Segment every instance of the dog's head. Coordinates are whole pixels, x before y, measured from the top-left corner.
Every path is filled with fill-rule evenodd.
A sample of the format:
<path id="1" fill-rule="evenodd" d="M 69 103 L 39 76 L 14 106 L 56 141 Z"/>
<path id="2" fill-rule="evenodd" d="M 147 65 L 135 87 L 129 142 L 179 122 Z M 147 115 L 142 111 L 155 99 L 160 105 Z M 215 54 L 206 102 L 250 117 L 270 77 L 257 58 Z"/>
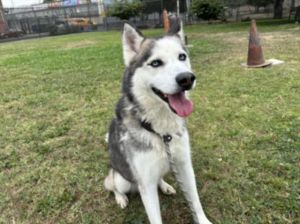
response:
<path id="1" fill-rule="evenodd" d="M 179 116 L 184 117 L 188 116 L 193 111 L 193 103 L 187 98 L 186 93 L 195 86 L 195 77 L 192 71 L 187 51 L 184 44 L 184 36 L 179 18 L 170 18 L 170 28 L 167 34 L 160 38 L 155 39 L 145 38 L 138 30 L 125 23 L 122 40 L 124 61 L 126 68 L 123 85 L 123 91 L 131 96 L 129 98 L 136 98 L 142 106 L 147 102 L 151 102 L 151 104 L 162 105 L 175 113 Z"/>

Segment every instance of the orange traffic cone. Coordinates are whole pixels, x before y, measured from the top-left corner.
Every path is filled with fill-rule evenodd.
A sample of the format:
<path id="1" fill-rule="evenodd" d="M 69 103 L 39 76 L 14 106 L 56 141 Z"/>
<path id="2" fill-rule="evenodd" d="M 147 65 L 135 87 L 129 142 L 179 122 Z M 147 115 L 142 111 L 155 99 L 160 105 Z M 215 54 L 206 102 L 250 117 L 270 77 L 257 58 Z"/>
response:
<path id="1" fill-rule="evenodd" d="M 261 46 L 260 43 L 259 35 L 258 34 L 255 20 L 252 20 L 251 23 L 249 39 L 248 51 L 247 66 L 247 67 L 251 68 L 255 68 L 264 67 L 268 66 L 272 64 L 272 62 L 264 59 L 263 51 Z"/>
<path id="2" fill-rule="evenodd" d="M 163 22 L 165 34 L 166 33 L 169 31 L 170 25 L 168 13 L 166 9 L 164 9 L 163 12 Z"/>

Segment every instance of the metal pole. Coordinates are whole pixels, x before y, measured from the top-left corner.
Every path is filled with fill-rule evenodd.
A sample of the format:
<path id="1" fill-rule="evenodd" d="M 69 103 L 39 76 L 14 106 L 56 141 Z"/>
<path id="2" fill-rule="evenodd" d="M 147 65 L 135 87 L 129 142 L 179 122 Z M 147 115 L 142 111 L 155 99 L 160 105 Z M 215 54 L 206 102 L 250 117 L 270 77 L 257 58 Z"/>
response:
<path id="1" fill-rule="evenodd" d="M 7 30 L 8 26 L 4 15 L 4 10 L 3 5 L 1 0 L 0 1 L 0 23 L 4 24 L 3 25 L 3 30 L 2 30 L 3 32 Z"/>
<path id="2" fill-rule="evenodd" d="M 91 4 L 91 0 L 89 0 L 87 1 L 88 5 L 88 11 L 89 21 L 91 24 L 91 14 L 90 10 Z"/>
<path id="3" fill-rule="evenodd" d="M 180 9 L 179 0 L 177 0 L 177 15 L 179 18 L 180 14 Z"/>
<path id="4" fill-rule="evenodd" d="M 34 15 L 34 17 L 37 23 L 37 29 L 39 36 L 40 37 L 41 37 L 40 28 L 40 23 L 35 11 L 33 5 L 32 7 L 32 11 Z"/>
<path id="5" fill-rule="evenodd" d="M 189 23 L 190 20 L 190 7 L 191 1 L 190 0 L 186 0 L 186 18 Z"/>
<path id="6" fill-rule="evenodd" d="M 97 1 L 98 5 L 98 12 L 100 18 L 101 16 L 101 15 L 104 11 L 103 3 L 102 0 L 99 0 Z"/>

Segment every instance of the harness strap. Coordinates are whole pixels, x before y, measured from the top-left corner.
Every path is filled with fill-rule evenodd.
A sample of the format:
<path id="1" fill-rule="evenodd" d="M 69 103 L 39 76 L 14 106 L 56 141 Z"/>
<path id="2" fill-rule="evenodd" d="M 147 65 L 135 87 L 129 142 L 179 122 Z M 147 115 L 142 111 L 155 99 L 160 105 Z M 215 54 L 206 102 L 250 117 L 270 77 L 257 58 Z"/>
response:
<path id="1" fill-rule="evenodd" d="M 142 127 L 148 131 L 155 134 L 161 138 L 166 145 L 170 142 L 172 141 L 172 136 L 170 134 L 166 134 L 162 136 L 154 130 L 151 123 L 144 120 L 140 122 Z"/>

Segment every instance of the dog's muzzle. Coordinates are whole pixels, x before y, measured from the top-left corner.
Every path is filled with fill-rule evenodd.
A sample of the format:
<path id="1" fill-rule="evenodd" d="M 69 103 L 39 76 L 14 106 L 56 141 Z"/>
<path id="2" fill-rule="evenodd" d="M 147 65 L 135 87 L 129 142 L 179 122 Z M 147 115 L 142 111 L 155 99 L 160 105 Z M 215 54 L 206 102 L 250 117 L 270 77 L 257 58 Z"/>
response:
<path id="1" fill-rule="evenodd" d="M 185 73 L 181 73 L 176 76 L 176 80 L 177 84 L 181 87 L 183 91 L 188 90 L 190 90 L 193 86 L 194 82 L 196 78 L 193 73 L 187 72 L 183 72 Z"/>

